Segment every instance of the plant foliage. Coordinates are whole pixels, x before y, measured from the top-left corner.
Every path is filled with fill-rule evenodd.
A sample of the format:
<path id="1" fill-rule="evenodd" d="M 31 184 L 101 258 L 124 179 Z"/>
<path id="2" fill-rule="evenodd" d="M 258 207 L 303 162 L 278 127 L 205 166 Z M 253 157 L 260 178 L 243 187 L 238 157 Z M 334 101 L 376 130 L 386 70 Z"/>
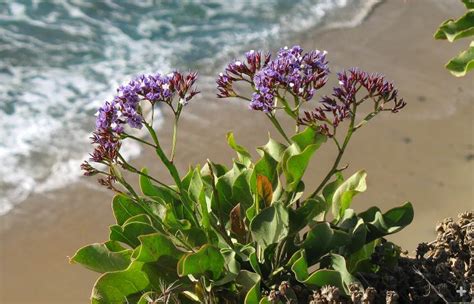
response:
<path id="1" fill-rule="evenodd" d="M 91 244 L 80 249 L 70 260 L 101 274 L 93 287 L 91 303 L 270 303 L 263 294 L 284 282 L 307 289 L 329 285 L 335 286 L 347 294 L 359 271 L 377 271 L 370 258 L 382 238 L 402 229 L 413 220 L 413 206 L 409 203 L 385 212 L 375 206 L 357 214 L 352 205 L 354 197 L 366 190 L 366 171 L 359 171 L 346 178 L 339 163 L 352 135 L 382 110 L 396 112 L 404 106 L 392 84 L 377 74 L 368 74 L 355 69 L 339 74 L 340 87 L 335 88 L 334 99 L 326 96 L 314 111 L 300 115 L 300 106 L 307 101 L 292 90 L 295 84 L 287 83 L 280 77 L 274 82 L 271 110 L 267 113 L 260 108 L 272 122 L 285 142 L 270 137 L 265 145 L 257 149 L 259 156 L 255 159 L 246 148 L 238 144 L 232 133 L 227 134 L 228 146 L 235 151 L 236 157 L 229 167 L 209 161 L 205 165 L 192 167 L 184 176 L 180 175 L 173 162 L 174 150 L 167 157 L 150 122 L 143 117 L 142 103 L 148 101 L 155 105 L 155 94 L 162 94 L 175 115 L 175 127 L 186 101 L 192 85 L 185 76 L 170 79 L 154 76 L 154 84 L 148 92 L 149 78 L 143 75 L 141 86 L 131 82 L 129 90 L 117 97 L 117 105 L 112 108 L 107 103 L 100 111 L 98 127 L 94 138 L 97 145 L 92 160 L 103 164 L 109 169 L 103 172 L 86 162 L 82 167 L 88 175 L 100 174 L 106 177 L 100 182 L 118 193 L 111 203 L 116 222 L 110 228 L 109 240 L 101 244 Z M 168 185 L 149 175 L 147 168 L 137 169 L 121 156 L 118 142 L 126 139 L 136 140 L 154 150 L 175 183 Z M 312 191 L 306 188 L 315 181 L 303 182 L 305 172 L 321 146 L 329 142 L 339 148 L 334 164 L 319 185 Z M 238 72 L 242 80 L 255 81 L 258 71 L 270 66 L 283 57 L 287 49 L 282 49 L 275 61 L 266 60 L 265 65 L 252 59 L 255 53 L 249 53 L 245 71 Z M 315 82 L 327 69 L 318 67 L 311 76 L 308 71 L 298 85 L 307 95 L 321 85 Z M 276 112 L 288 114 L 296 122 L 295 135 L 288 136 L 276 117 Z M 128 130 L 116 128 L 112 123 L 137 127 L 145 126 L 152 140 L 134 137 Z M 358 122 L 356 112 L 362 102 L 372 102 L 374 109 Z M 128 171 L 138 175 L 140 190 L 135 190 L 121 171 Z M 335 133 L 339 123 L 347 119 L 344 141 L 340 143 Z M 312 52 L 300 56 L 307 63 L 295 65 L 298 69 L 314 60 L 324 61 Z M 140 123 L 127 121 L 131 107 L 140 118 Z M 294 293 L 285 295 L 287 301 L 300 301 L 303 296 Z M 228 67 L 226 74 L 235 81 L 239 80 Z M 295 107 L 291 107 L 286 95 L 294 99 Z M 171 97 L 157 89 L 170 90 Z M 291 51 L 300 52 L 295 46 Z"/>
<path id="2" fill-rule="evenodd" d="M 466 7 L 467 11 L 463 16 L 456 20 L 450 19 L 443 22 L 438 29 L 434 36 L 435 39 L 444 40 L 448 40 L 450 43 L 460 39 L 474 36 L 474 2 L 470 0 L 462 0 L 462 1 Z M 474 69 L 474 41 L 471 42 L 467 50 L 463 51 L 458 55 L 450 60 L 446 65 L 446 67 L 454 76 L 459 77 L 465 76 L 470 70 Z"/>

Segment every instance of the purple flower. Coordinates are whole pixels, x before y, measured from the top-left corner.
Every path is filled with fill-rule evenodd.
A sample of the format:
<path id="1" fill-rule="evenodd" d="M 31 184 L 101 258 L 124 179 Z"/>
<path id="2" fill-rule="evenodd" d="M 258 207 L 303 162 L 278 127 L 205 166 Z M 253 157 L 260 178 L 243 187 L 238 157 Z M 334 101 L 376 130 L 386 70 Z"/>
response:
<path id="1" fill-rule="evenodd" d="M 96 128 L 91 138 L 95 148 L 91 155 L 91 160 L 95 162 L 104 163 L 111 163 L 117 160 L 118 155 L 121 144 L 120 140 L 126 126 L 137 129 L 141 129 L 145 121 L 140 108 L 140 102 L 144 100 L 148 101 L 153 105 L 158 102 L 163 102 L 168 104 L 173 107 L 172 103 L 175 98 L 179 99 L 179 103 L 176 107 L 175 111 L 179 111 L 185 105 L 198 93 L 193 87 L 197 79 L 197 73 L 192 72 L 186 75 L 176 71 L 166 75 L 158 73 L 151 75 L 142 75 L 130 81 L 128 84 L 120 86 L 117 90 L 117 94 L 111 102 L 105 102 L 103 106 L 97 111 Z M 84 165 L 83 169 L 86 173 L 90 172 L 90 165 Z"/>
<path id="2" fill-rule="evenodd" d="M 332 97 L 324 96 L 320 102 L 320 106 L 309 112 L 305 111 L 302 117 L 298 119 L 298 124 L 317 126 L 321 132 L 329 136 L 335 135 L 330 129 L 330 127 L 334 129 L 345 119 L 351 116 L 351 111 L 354 106 L 357 106 L 363 102 L 370 99 L 375 103 L 375 112 L 384 111 L 390 111 L 395 113 L 402 109 L 406 104 L 403 100 L 398 98 L 398 92 L 392 83 L 386 80 L 383 75 L 377 74 L 369 74 L 356 68 L 338 73 L 339 86 L 334 88 Z M 358 99 L 356 95 L 362 87 L 366 90 L 366 95 Z M 386 108 L 388 103 L 393 103 L 392 108 Z"/>
<path id="3" fill-rule="evenodd" d="M 274 108 L 274 102 L 275 98 L 280 96 L 280 89 L 292 94 L 296 98 L 300 98 L 304 101 L 310 100 L 313 96 L 315 91 L 323 86 L 327 81 L 327 77 L 329 71 L 326 59 L 326 52 L 315 50 L 308 53 L 303 53 L 303 49 L 297 45 L 291 48 L 285 47 L 279 51 L 276 58 L 272 60 L 268 53 L 263 59 L 261 52 L 250 51 L 246 53 L 246 62 L 235 61 L 228 65 L 224 73 L 220 74 L 217 80 L 219 98 L 239 96 L 235 93 L 233 86 L 234 82 L 241 81 L 246 81 L 253 85 L 255 92 L 252 96 L 249 106 L 252 109 L 267 112 L 271 112 Z"/>

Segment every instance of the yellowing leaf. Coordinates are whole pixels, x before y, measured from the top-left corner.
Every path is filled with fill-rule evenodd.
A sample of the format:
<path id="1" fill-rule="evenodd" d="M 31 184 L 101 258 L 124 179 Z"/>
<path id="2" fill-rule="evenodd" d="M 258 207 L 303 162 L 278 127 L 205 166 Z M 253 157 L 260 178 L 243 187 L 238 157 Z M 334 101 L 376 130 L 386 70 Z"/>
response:
<path id="1" fill-rule="evenodd" d="M 264 202 L 266 207 L 270 206 L 272 201 L 273 195 L 273 190 L 272 185 L 268 178 L 266 176 L 262 175 L 258 175 L 257 178 L 257 192 L 259 196 Z"/>

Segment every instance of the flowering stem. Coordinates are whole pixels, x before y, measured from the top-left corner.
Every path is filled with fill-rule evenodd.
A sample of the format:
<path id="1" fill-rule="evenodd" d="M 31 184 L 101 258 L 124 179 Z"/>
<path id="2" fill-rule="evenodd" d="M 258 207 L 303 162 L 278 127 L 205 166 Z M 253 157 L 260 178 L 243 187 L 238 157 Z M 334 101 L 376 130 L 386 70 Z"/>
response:
<path id="1" fill-rule="evenodd" d="M 275 114 L 269 113 L 267 113 L 267 116 L 279 132 L 290 145 L 291 145 L 291 142 L 287 135 L 285 133 L 283 129 L 278 121 L 274 115 Z"/>
<path id="2" fill-rule="evenodd" d="M 172 164 L 163 151 L 161 147 L 157 136 L 155 131 L 154 130 L 149 124 L 145 122 L 144 124 L 147 129 L 149 132 L 155 144 L 155 151 L 161 160 L 167 168 L 169 170 L 170 174 L 181 192 L 182 187 L 181 180 L 179 176 L 179 174 L 175 166 Z"/>
<path id="3" fill-rule="evenodd" d="M 123 163 L 125 169 L 126 169 L 132 172 L 140 175 L 152 180 L 158 184 L 166 188 L 171 191 L 175 192 L 175 193 L 179 194 L 177 191 L 164 183 L 147 174 L 144 173 L 134 167 L 128 163 L 120 153 L 119 152 L 118 156 Z"/>
<path id="4" fill-rule="evenodd" d="M 178 123 L 179 117 L 177 114 L 174 119 L 173 129 L 172 146 L 170 157 L 170 162 L 173 163 L 175 154 L 175 150 L 176 146 L 178 129 Z"/>
<path id="5" fill-rule="evenodd" d="M 169 172 L 176 184 L 179 190 L 180 195 L 183 200 L 183 206 L 192 217 L 195 225 L 198 225 L 198 221 L 195 214 L 189 207 L 192 203 L 185 190 L 182 185 L 182 183 L 178 172 L 175 166 L 167 157 L 160 146 L 158 138 L 153 128 L 146 122 L 144 122 L 145 127 L 146 127 L 150 134 L 156 147 L 155 150 L 158 156 L 163 163 L 167 168 Z"/>
<path id="6" fill-rule="evenodd" d="M 122 138 L 130 138 L 135 140 L 146 145 L 150 146 L 154 148 L 156 148 L 156 146 L 144 140 L 129 134 L 125 133 L 123 133 L 122 136 Z"/>
<path id="7" fill-rule="evenodd" d="M 342 145 L 343 146 L 338 146 L 339 152 L 337 157 L 331 169 L 317 188 L 309 197 L 312 198 L 316 197 L 316 196 L 323 188 L 334 174 L 338 171 L 338 167 L 343 155 L 346 148 L 350 140 L 352 135 L 355 130 L 354 126 L 355 122 L 357 105 L 354 101 L 353 105 L 353 109 L 351 113 L 351 119 L 346 136 Z"/>

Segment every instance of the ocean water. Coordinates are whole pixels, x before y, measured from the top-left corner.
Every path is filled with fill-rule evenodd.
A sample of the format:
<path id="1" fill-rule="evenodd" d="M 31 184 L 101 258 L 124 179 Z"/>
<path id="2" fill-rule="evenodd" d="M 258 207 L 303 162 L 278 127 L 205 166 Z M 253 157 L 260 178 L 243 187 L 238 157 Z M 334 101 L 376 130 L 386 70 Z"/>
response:
<path id="1" fill-rule="evenodd" d="M 77 179 L 81 174 L 79 166 L 91 150 L 89 137 L 94 125 L 94 114 L 102 103 L 113 96 L 116 87 L 137 74 L 157 71 L 167 73 L 173 69 L 186 70 L 199 70 L 201 77 L 200 89 L 214 88 L 213 76 L 224 64 L 248 49 L 268 49 L 284 45 L 287 38 L 317 27 L 330 26 L 353 26 L 360 22 L 377 0 L 241 0 L 229 1 L 113 0 L 0 0 L 0 215 L 7 213 L 31 194 L 63 187 Z M 128 155 L 132 158 L 140 153 L 139 147 L 129 146 Z"/>

